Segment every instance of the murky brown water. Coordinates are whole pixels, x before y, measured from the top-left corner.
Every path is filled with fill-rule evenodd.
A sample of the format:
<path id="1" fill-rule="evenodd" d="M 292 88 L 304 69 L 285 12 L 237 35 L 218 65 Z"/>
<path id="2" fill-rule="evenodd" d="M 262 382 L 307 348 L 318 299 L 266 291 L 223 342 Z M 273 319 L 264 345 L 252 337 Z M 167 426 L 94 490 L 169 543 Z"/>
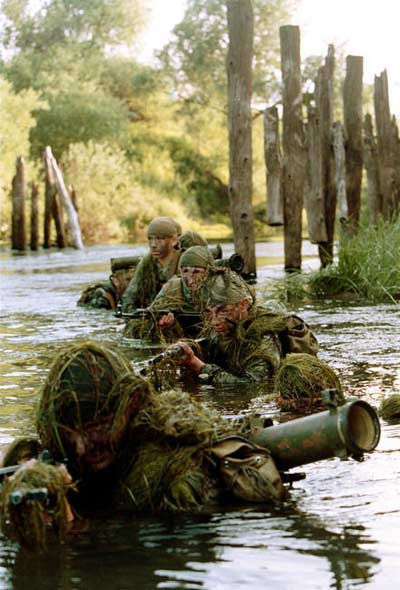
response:
<path id="1" fill-rule="evenodd" d="M 139 516 L 127 523 L 118 518 L 96 523 L 90 532 L 69 540 L 64 546 L 53 545 L 43 557 L 30 556 L 5 539 L 0 538 L 0 589 L 110 590 L 166 588 L 183 589 L 273 589 L 391 589 L 396 587 L 400 549 L 398 534 L 400 527 L 400 424 L 390 425 L 383 422 L 381 441 L 377 449 L 361 463 L 333 459 L 302 467 L 308 478 L 295 484 L 290 501 L 279 510 L 261 510 L 258 506 L 215 513 L 211 516 L 152 517 Z M 109 312 L 77 308 L 76 301 L 84 285 L 107 277 L 110 257 L 143 254 L 144 248 L 112 247 L 92 247 L 83 253 L 70 250 L 21 255 L 0 252 L 1 275 L 0 362 L 0 448 L 16 437 L 31 431 L 31 413 L 36 400 L 35 391 L 46 375 L 49 360 L 58 349 L 71 340 L 88 338 L 118 343 L 122 326 Z M 317 332 L 321 348 L 320 356 L 339 372 L 348 396 L 358 396 L 377 406 L 385 395 L 400 391 L 400 307 L 392 305 L 368 306 L 335 306 L 326 301 L 318 306 L 308 306 L 298 311 Z M 258 393 L 252 388 L 214 390 L 204 387 L 199 394 L 228 415 L 236 415 L 254 408 L 272 416 L 277 413 L 277 407 L 254 396 Z M 283 255 L 279 244 L 257 244 L 258 264 L 281 264 Z M 279 267 L 260 268 L 259 282 L 279 274 Z M 316 254 L 309 245 L 304 253 Z M 316 264 L 312 257 L 304 266 Z M 224 246 L 225 254 L 232 250 Z"/>

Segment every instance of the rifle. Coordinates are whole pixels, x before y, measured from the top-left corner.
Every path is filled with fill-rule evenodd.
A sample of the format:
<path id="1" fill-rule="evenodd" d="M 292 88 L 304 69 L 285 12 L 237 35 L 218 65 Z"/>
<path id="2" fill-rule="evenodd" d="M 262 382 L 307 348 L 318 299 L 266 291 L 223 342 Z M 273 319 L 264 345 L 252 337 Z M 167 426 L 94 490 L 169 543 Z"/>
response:
<path id="1" fill-rule="evenodd" d="M 181 346 L 177 345 L 172 345 L 164 351 L 150 358 L 143 361 L 137 362 L 132 363 L 133 368 L 137 370 L 140 375 L 146 376 L 148 369 L 160 363 L 165 359 L 170 359 L 179 358 L 183 351 Z M 206 341 L 206 338 L 199 338 L 188 342 L 189 346 L 192 344 L 200 344 Z"/>

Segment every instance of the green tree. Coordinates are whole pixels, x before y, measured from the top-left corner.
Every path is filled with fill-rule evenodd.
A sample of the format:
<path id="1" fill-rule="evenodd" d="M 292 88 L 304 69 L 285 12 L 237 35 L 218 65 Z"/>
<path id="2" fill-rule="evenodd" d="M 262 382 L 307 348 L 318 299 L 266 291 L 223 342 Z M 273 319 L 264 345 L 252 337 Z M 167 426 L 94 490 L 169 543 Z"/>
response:
<path id="1" fill-rule="evenodd" d="M 183 20 L 174 28 L 172 41 L 167 44 L 159 54 L 160 62 L 169 76 L 175 91 L 184 99 L 191 99 L 204 104 L 215 101 L 217 96 L 224 105 L 226 101 L 226 76 L 225 63 L 228 43 L 226 3 L 219 0 L 189 0 Z M 254 87 L 254 96 L 264 100 L 277 90 L 280 76 L 279 26 L 287 23 L 295 5 L 294 0 L 253 0 L 255 26 L 253 71 Z"/>

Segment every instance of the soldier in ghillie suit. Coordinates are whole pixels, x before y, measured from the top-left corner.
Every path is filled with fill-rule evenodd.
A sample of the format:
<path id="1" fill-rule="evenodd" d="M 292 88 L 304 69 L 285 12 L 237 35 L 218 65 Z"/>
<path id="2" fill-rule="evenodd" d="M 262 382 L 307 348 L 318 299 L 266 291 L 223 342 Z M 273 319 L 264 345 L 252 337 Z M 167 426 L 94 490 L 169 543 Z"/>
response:
<path id="1" fill-rule="evenodd" d="M 192 246 L 182 253 L 179 264 L 179 274 L 171 278 L 162 288 L 148 309 L 148 314 L 140 318 L 130 320 L 124 330 L 123 336 L 133 338 L 144 338 L 171 342 L 183 337 L 193 337 L 194 333 L 199 333 L 202 328 L 202 319 L 201 314 L 204 310 L 202 298 L 202 285 L 206 279 L 210 270 L 214 268 L 214 258 L 206 246 Z M 194 314 L 192 319 L 189 315 Z"/>
<path id="2" fill-rule="evenodd" d="M 202 347 L 203 355 L 197 356 L 187 342 L 178 342 L 175 346 L 180 348 L 182 354 L 177 360 L 178 364 L 187 367 L 204 382 L 213 384 L 222 383 L 247 383 L 270 380 L 279 367 L 283 357 L 294 349 L 316 354 L 318 349 L 317 341 L 310 329 L 299 317 L 284 313 L 278 313 L 255 305 L 254 290 L 239 276 L 226 268 L 210 275 L 203 287 L 203 297 L 206 302 L 206 333 L 209 332 Z"/>
<path id="3" fill-rule="evenodd" d="M 122 297 L 122 312 L 131 312 L 138 308 L 145 308 L 152 302 L 164 283 L 177 273 L 179 260 L 181 252 L 175 248 L 178 244 L 179 230 L 179 226 L 173 219 L 166 217 L 159 217 L 152 220 L 147 229 L 148 240 L 150 251 L 140 262 L 137 267 L 134 275 Z"/>
<path id="4" fill-rule="evenodd" d="M 34 546 L 33 529 L 37 531 L 38 545 L 43 545 L 49 515 L 59 535 L 65 531 L 66 501 L 75 515 L 87 516 L 118 510 L 159 512 L 196 511 L 208 510 L 233 497 L 248 501 L 275 503 L 281 501 L 287 494 L 268 449 L 256 446 L 240 435 L 234 425 L 215 412 L 202 406 L 180 390 L 157 394 L 146 381 L 132 373 L 126 360 L 120 355 L 98 344 L 88 342 L 72 346 L 55 359 L 42 390 L 36 422 L 41 446 L 49 450 L 57 461 L 67 457 L 69 473 L 76 482 L 73 488 L 65 479 L 65 470 L 58 476 L 59 467 L 32 460 L 7 479 L 1 494 L 2 528 L 7 535 L 30 547 Z M 23 491 L 25 495 L 29 493 L 29 481 L 36 489 L 42 485 L 48 488 L 52 503 L 22 502 L 17 506 L 11 501 L 22 485 L 18 475 L 25 472 Z M 17 459 L 14 447 L 13 460 Z"/>
<path id="5" fill-rule="evenodd" d="M 90 285 L 83 291 L 77 303 L 78 306 L 85 306 L 100 309 L 116 309 L 119 297 L 116 289 L 111 279 L 110 280 L 104 281 Z"/>

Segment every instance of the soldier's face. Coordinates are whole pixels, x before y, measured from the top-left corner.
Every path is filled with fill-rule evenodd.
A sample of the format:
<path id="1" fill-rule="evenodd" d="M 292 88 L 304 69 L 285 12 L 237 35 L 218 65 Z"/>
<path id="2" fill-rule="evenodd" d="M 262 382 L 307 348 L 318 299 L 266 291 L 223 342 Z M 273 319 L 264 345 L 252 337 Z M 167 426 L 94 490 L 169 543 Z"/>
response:
<path id="1" fill-rule="evenodd" d="M 62 439 L 68 455 L 72 453 L 74 459 L 82 469 L 93 473 L 101 471 L 111 466 L 115 462 L 116 452 L 111 443 L 111 427 L 113 420 L 112 415 L 98 420 L 84 424 L 81 428 L 76 428 L 62 427 Z"/>
<path id="2" fill-rule="evenodd" d="M 233 332 L 237 323 L 248 315 L 249 301 L 244 299 L 236 304 L 227 304 L 215 306 L 209 306 L 206 310 L 207 318 L 215 332 L 222 336 L 226 336 Z"/>
<path id="3" fill-rule="evenodd" d="M 151 256 L 156 259 L 161 261 L 167 258 L 173 253 L 174 247 L 177 243 L 177 237 L 162 237 L 150 235 L 148 238 L 148 242 Z"/>
<path id="4" fill-rule="evenodd" d="M 197 289 L 204 279 L 206 273 L 206 269 L 199 267 L 192 267 L 186 266 L 181 268 L 181 275 L 188 287 L 193 293 Z"/>

